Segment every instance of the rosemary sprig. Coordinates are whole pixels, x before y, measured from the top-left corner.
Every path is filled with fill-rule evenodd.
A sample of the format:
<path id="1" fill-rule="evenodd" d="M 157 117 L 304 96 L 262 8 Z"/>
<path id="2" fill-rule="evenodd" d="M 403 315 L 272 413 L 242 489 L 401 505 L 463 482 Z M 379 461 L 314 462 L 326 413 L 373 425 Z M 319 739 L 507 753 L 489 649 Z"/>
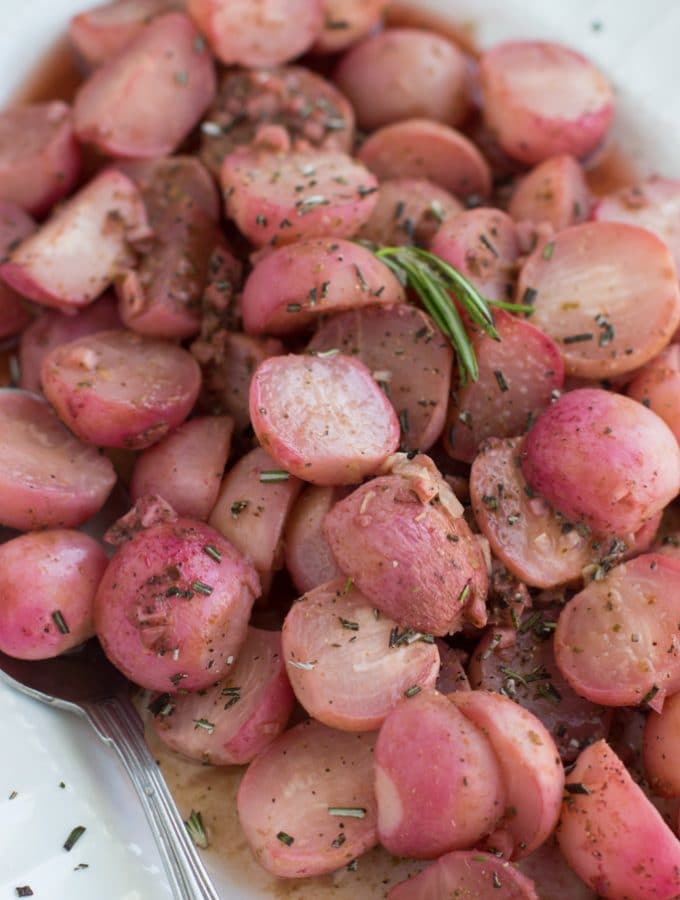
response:
<path id="1" fill-rule="evenodd" d="M 532 313 L 532 308 L 528 305 L 494 301 L 484 298 L 474 285 L 457 270 L 442 259 L 426 250 L 411 246 L 373 248 L 374 253 L 396 276 L 402 283 L 412 288 L 441 331 L 448 337 L 456 351 L 461 382 L 465 383 L 468 377 L 474 381 L 478 380 L 479 372 L 473 348 L 459 312 L 450 296 L 452 292 L 471 320 L 494 340 L 500 340 L 490 307 L 494 306 L 513 312 Z"/>

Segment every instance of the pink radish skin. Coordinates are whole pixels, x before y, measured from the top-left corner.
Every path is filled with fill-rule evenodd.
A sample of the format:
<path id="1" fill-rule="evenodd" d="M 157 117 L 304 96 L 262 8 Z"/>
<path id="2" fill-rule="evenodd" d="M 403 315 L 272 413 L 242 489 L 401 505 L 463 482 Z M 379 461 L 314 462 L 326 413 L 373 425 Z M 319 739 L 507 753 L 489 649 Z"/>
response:
<path id="1" fill-rule="evenodd" d="M 284 730 L 294 706 L 294 694 L 289 684 L 281 651 L 281 637 L 279 633 L 249 627 L 245 641 L 226 678 L 200 692 L 177 695 L 163 704 L 153 720 L 154 729 L 164 744 L 183 756 L 205 764 L 221 766 L 247 764 L 260 753 Z M 198 720 L 209 724 L 205 727 L 197 726 Z"/>
<path id="2" fill-rule="evenodd" d="M 513 865 L 496 857 L 475 851 L 454 851 L 444 855 L 422 872 L 392 888 L 387 895 L 388 900 L 440 900 L 444 897 L 480 898 L 493 896 L 494 900 L 540 900 L 534 884 Z"/>
<path id="3" fill-rule="evenodd" d="M 130 496 L 134 503 L 143 495 L 154 494 L 162 496 L 180 516 L 202 520 L 207 520 L 216 502 L 222 475 L 229 453 L 233 428 L 233 421 L 227 416 L 208 416 L 194 418 L 184 423 L 158 443 L 143 452 L 136 460 L 130 484 Z"/>
<path id="4" fill-rule="evenodd" d="M 489 840 L 493 847 L 495 839 L 509 842 L 513 860 L 528 855 L 548 838 L 558 821 L 564 785 L 564 772 L 555 742 L 543 724 L 530 712 L 502 695 L 487 691 L 454 692 L 448 698 L 488 739 L 498 760 L 506 790 L 507 809 L 505 817 Z"/>
<path id="5" fill-rule="evenodd" d="M 678 441 L 680 441 L 680 344 L 671 344 L 644 366 L 635 376 L 625 389 L 628 396 L 645 405 L 660 417 L 669 427 Z"/>
<path id="6" fill-rule="evenodd" d="M 193 407 L 200 389 L 200 371 L 198 365 L 188 352 L 172 344 L 140 336 L 128 331 L 114 330 L 89 335 L 56 348 L 42 361 L 41 378 L 45 394 L 65 423 L 84 441 L 100 446 L 143 449 L 155 443 L 183 422 Z"/>
<path id="7" fill-rule="evenodd" d="M 453 43 L 436 33 L 414 28 L 391 28 L 368 37 L 345 54 L 333 76 L 340 89 L 351 102 L 356 112 L 358 125 L 368 131 L 408 119 L 417 118 L 433 120 L 457 127 L 466 118 L 470 105 L 467 58 Z"/>
<path id="8" fill-rule="evenodd" d="M 650 712 L 645 724 L 643 750 L 645 772 L 652 791 L 656 794 L 666 797 L 680 797 L 680 779 L 677 764 L 678 749 L 680 745 L 680 694 L 676 693 L 665 701 L 661 712 Z"/>
<path id="9" fill-rule="evenodd" d="M 153 18 L 171 10 L 180 10 L 184 5 L 182 0 L 114 0 L 89 9 L 75 16 L 70 20 L 68 32 L 70 40 L 79 55 L 89 66 L 94 67 L 108 61 L 123 51 L 126 47 Z"/>
<path id="10" fill-rule="evenodd" d="M 680 488 L 680 450 L 673 434 L 662 419 L 642 404 L 622 395 L 596 389 L 585 388 L 571 391 L 563 395 L 539 416 L 526 438 L 522 452 L 522 472 L 531 488 L 545 499 L 572 522 L 583 522 L 597 534 L 623 534 L 637 530 L 676 497 Z"/>
<path id="11" fill-rule="evenodd" d="M 666 695 L 671 695 L 680 689 L 680 632 L 675 598 L 680 587 L 680 565 L 676 559 L 651 552 L 615 567 L 601 581 L 593 581 L 571 599 L 561 613 L 555 635 L 555 656 L 562 674 L 576 692 L 594 702 L 610 706 L 633 706 L 645 701 L 660 711 Z"/>
<path id="12" fill-rule="evenodd" d="M 17 242 L 22 240 L 34 232 L 37 226 L 31 217 L 19 207 L 12 203 L 0 201 L 0 257 L 5 258 Z M 0 280 L 0 339 L 22 332 L 28 327 L 32 318 L 21 296 L 14 291 L 11 287 Z"/>
<path id="13" fill-rule="evenodd" d="M 369 251 L 361 246 L 345 240 L 315 240 L 302 241 L 275 250 L 256 263 L 244 286 L 242 301 L 244 328 L 250 335 L 267 334 L 282 335 L 303 330 L 324 315 L 370 306 L 405 302 L 404 289 L 389 269 Z"/>
<path id="14" fill-rule="evenodd" d="M 680 843 L 627 771 L 623 763 L 605 741 L 599 741 L 583 751 L 567 780 L 567 785 L 584 785 L 567 794 L 557 835 L 559 846 L 568 863 L 585 883 L 600 896 L 614 900 L 633 897 L 637 900 L 657 900 L 661 897 L 676 897 L 680 891 Z"/>
<path id="15" fill-rule="evenodd" d="M 415 244 L 429 246 L 442 224 L 462 212 L 464 208 L 460 202 L 447 191 L 426 179 L 412 178 L 383 179 L 379 186 L 376 205 L 370 218 L 359 232 L 358 237 L 380 245 L 389 246 Z"/>
<path id="16" fill-rule="evenodd" d="M 425 178 L 444 188 L 463 202 L 474 196 L 478 199 L 487 197 L 491 189 L 491 174 L 488 165 L 475 146 L 469 140 L 456 130 L 437 122 L 419 118 L 414 118 L 386 126 L 373 133 L 362 145 L 357 156 L 380 180 L 398 178 Z"/>
<path id="17" fill-rule="evenodd" d="M 210 514 L 209 523 L 253 562 L 261 581 L 263 595 L 268 593 L 273 573 L 283 566 L 283 550 L 282 541 L 285 525 L 302 485 L 298 478 L 289 477 L 283 481 L 266 482 L 266 473 L 276 470 L 276 463 L 262 448 L 256 448 L 239 459 L 222 480 L 217 500 Z"/>
<path id="18" fill-rule="evenodd" d="M 45 309 L 21 334 L 19 350 L 20 388 L 40 394 L 41 388 L 40 372 L 43 360 L 55 348 L 84 336 L 101 331 L 120 327 L 121 323 L 119 317 L 115 298 L 110 292 L 74 315 L 67 315 L 56 310 Z"/>
<path id="19" fill-rule="evenodd" d="M 201 32 L 206 35 L 213 51 L 219 60 L 226 65 L 237 64 L 250 67 L 278 65 L 296 57 L 308 50 L 323 28 L 323 0 L 187 0 L 188 11 Z"/>
<path id="20" fill-rule="evenodd" d="M 301 878 L 333 872 L 376 845 L 377 841 L 373 754 L 376 735 L 340 732 L 308 719 L 279 737 L 251 763 L 240 785 L 237 802 L 241 827 L 257 861 L 269 872 L 281 878 Z M 363 810 L 362 817 L 333 815 L 328 810 Z"/>
<path id="21" fill-rule="evenodd" d="M 322 527 L 325 516 L 342 495 L 342 489 L 308 485 L 296 501 L 287 523 L 284 540 L 286 567 L 297 590 L 302 594 L 318 586 L 341 576 L 341 572 L 336 564 L 327 541 L 323 534 Z"/>
<path id="22" fill-rule="evenodd" d="M 240 231 L 258 248 L 267 244 L 289 244 L 304 238 L 324 237 L 331 233 L 338 238 L 351 238 L 369 218 L 376 201 L 377 180 L 361 162 L 337 151 L 302 151 L 283 153 L 243 149 L 226 156 L 220 174 L 227 215 L 234 220 Z"/>
<path id="23" fill-rule="evenodd" d="M 388 4 L 388 0 L 323 0 L 324 18 L 324 26 L 312 48 L 312 52 L 322 54 L 336 53 L 345 49 L 366 36 L 380 21 L 380 16 Z"/>
<path id="24" fill-rule="evenodd" d="M 0 545 L 0 651 L 22 659 L 43 659 L 56 656 L 81 644 L 94 635 L 93 610 L 94 596 L 107 564 L 107 557 L 100 545 L 92 538 L 79 532 L 57 529 L 23 535 Z"/>
<path id="25" fill-rule="evenodd" d="M 110 156 L 137 159 L 147 159 L 172 153 L 196 125 L 214 98 L 216 87 L 215 65 L 197 30 L 186 15 L 172 12 L 155 19 L 127 44 L 122 51 L 95 71 L 80 87 L 74 102 L 74 120 L 77 138 Z"/>
<path id="26" fill-rule="evenodd" d="M 492 747 L 481 732 L 449 699 L 434 691 L 426 691 L 402 700 L 387 717 L 380 730 L 375 751 L 375 785 L 378 808 L 378 835 L 383 846 L 393 855 L 432 859 L 452 850 L 471 848 L 492 830 L 503 814 L 506 795 L 500 768 Z"/>
<path id="27" fill-rule="evenodd" d="M 431 245 L 431 251 L 461 271 L 489 299 L 506 300 L 513 283 L 515 265 L 519 252 L 515 223 L 501 210 L 483 207 L 465 211 L 447 221 L 438 231 Z"/>
<path id="28" fill-rule="evenodd" d="M 103 506 L 115 483 L 116 477 L 112 464 L 94 449 L 82 443 L 65 428 L 45 401 L 24 391 L 2 390 L 0 394 L 0 427 L 3 437 L 0 447 L 0 523 L 24 531 L 50 527 L 75 527 L 94 515 Z"/>
<path id="29" fill-rule="evenodd" d="M 322 323 L 307 348 L 315 352 L 328 352 L 336 349 L 360 359 L 371 371 L 393 405 L 401 426 L 401 445 L 408 449 L 428 450 L 438 439 L 443 429 L 450 389 L 453 354 L 451 344 L 425 312 L 406 304 L 392 306 L 374 305 L 336 315 Z"/>
<path id="30" fill-rule="evenodd" d="M 614 222 L 593 222 L 567 228 L 532 253 L 521 269 L 516 295 L 519 302 L 530 301 L 534 308 L 531 322 L 555 340 L 563 356 L 567 374 L 582 378 L 602 379 L 632 372 L 650 360 L 669 343 L 680 321 L 680 292 L 673 258 L 664 243 L 652 233 L 631 225 Z"/>
<path id="31" fill-rule="evenodd" d="M 373 605 L 392 618 L 401 626 L 436 635 L 457 632 L 467 618 L 479 627 L 486 622 L 485 602 L 488 580 L 485 563 L 479 545 L 461 514 L 454 515 L 443 504 L 455 499 L 446 485 L 432 478 L 434 503 L 419 499 L 414 490 L 412 480 L 399 475 L 377 477 L 358 488 L 337 504 L 326 517 L 324 531 L 338 565 Z"/>
<path id="32" fill-rule="evenodd" d="M 260 365 L 254 375 L 250 390 L 250 416 L 258 440 L 281 468 L 306 481 L 316 484 L 330 486 L 355 483 L 376 471 L 397 448 L 399 440 L 399 425 L 394 410 L 366 367 L 356 359 L 340 354 L 330 357 L 291 355 L 270 358 Z"/>
<path id="33" fill-rule="evenodd" d="M 612 90 L 606 78 L 582 55 L 559 44 L 535 41 L 518 41 L 499 44 L 482 54 L 479 70 L 483 95 L 484 119 L 505 152 L 524 163 L 537 164 L 551 157 L 565 153 L 581 158 L 594 151 L 603 140 L 612 121 L 614 108 Z"/>
<path id="34" fill-rule="evenodd" d="M 370 731 L 378 729 L 407 690 L 433 688 L 439 668 L 439 653 L 434 643 L 425 643 L 419 640 L 391 645 L 396 623 L 385 616 L 378 615 L 367 599 L 342 576 L 311 591 L 294 603 L 287 615 L 282 629 L 283 649 L 290 680 L 298 700 L 309 714 L 326 725 L 345 731 Z"/>
<path id="35" fill-rule="evenodd" d="M 105 170 L 63 204 L 46 223 L 33 234 L 25 238 L 0 267 L 0 277 L 20 294 L 41 304 L 72 313 L 97 298 L 134 259 L 132 244 L 151 235 L 141 196 L 132 181 L 116 170 Z M 82 246 L 88 246 L 89 252 L 83 255 Z"/>
<path id="36" fill-rule="evenodd" d="M 0 121 L 0 200 L 17 205 L 32 215 L 43 217 L 58 200 L 68 195 L 76 184 L 81 169 L 81 151 L 74 135 L 72 113 L 68 104 L 57 100 L 49 102 L 16 107 L 1 111 Z"/>
<path id="37" fill-rule="evenodd" d="M 559 350 L 552 340 L 528 321 L 497 309 L 493 315 L 501 341 L 495 341 L 479 332 L 471 338 L 479 369 L 479 380 L 455 387 L 449 408 L 444 436 L 446 450 L 453 458 L 469 463 L 473 461 L 483 441 L 488 438 L 511 438 L 524 433 L 538 414 L 547 407 L 564 385 L 564 368 Z"/>
<path id="38" fill-rule="evenodd" d="M 557 232 L 584 221 L 588 218 L 591 203 L 589 189 L 581 166 L 572 156 L 562 155 L 547 159 L 533 169 L 530 173 L 520 180 L 512 195 L 508 208 L 509 215 L 517 222 L 529 222 L 536 226 L 547 223 Z"/>
<path id="39" fill-rule="evenodd" d="M 174 693 L 180 690 L 194 691 L 206 688 L 227 675 L 246 638 L 248 621 L 253 602 L 260 591 L 259 579 L 252 565 L 215 530 L 197 520 L 179 519 L 150 526 L 140 531 L 120 547 L 108 566 L 96 595 L 94 611 L 96 632 L 106 654 L 114 665 L 136 684 L 151 690 Z"/>

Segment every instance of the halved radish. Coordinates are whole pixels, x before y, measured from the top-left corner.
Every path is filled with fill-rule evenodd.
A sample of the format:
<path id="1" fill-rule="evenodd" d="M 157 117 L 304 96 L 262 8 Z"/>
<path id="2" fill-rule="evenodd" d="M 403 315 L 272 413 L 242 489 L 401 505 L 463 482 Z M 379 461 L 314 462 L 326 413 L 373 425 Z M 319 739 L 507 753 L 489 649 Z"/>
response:
<path id="1" fill-rule="evenodd" d="M 642 404 L 622 395 L 598 389 L 583 388 L 567 392 L 541 413 L 526 438 L 522 451 L 522 471 L 530 487 L 573 522 L 582 522 L 599 535 L 623 535 L 637 530 L 676 497 L 680 488 L 680 450 L 673 434 L 662 419 Z"/>
<path id="2" fill-rule="evenodd" d="M 377 180 L 361 162 L 337 151 L 325 150 L 278 153 L 270 151 L 240 149 L 228 155 L 223 162 L 220 176 L 228 216 L 234 220 L 242 233 L 255 245 L 292 243 L 306 237 L 325 237 L 330 233 L 339 238 L 352 237 L 369 218 L 376 201 Z"/>
<path id="3" fill-rule="evenodd" d="M 250 334 L 266 333 L 280 335 L 303 330 L 324 315 L 361 307 L 404 302 L 404 289 L 390 270 L 368 250 L 357 244 L 341 239 L 314 240 L 301 241 L 275 250 L 256 263 L 244 285 L 242 300 L 243 328 Z"/>
<path id="4" fill-rule="evenodd" d="M 384 246 L 415 244 L 429 246 L 442 223 L 463 211 L 463 205 L 445 189 L 424 178 L 396 178 L 382 180 L 379 186 L 376 204 L 370 218 L 357 234 L 359 238 Z"/>
<path id="5" fill-rule="evenodd" d="M 554 740 L 541 722 L 530 712 L 502 695 L 487 691 L 474 690 L 456 692 L 448 696 L 450 700 L 486 736 L 496 754 L 505 784 L 507 804 L 503 819 L 490 839 L 509 842 L 513 859 L 517 859 L 527 855 L 546 840 L 558 822 L 564 784 L 564 771 Z"/>
<path id="6" fill-rule="evenodd" d="M 363 363 L 344 354 L 326 357 L 294 355 L 272 357 L 261 364 L 253 377 L 250 392 L 250 416 L 257 438 L 280 466 L 303 480 L 322 485 L 352 484 L 375 472 L 399 444 L 399 424 L 393 408 Z"/>
<path id="7" fill-rule="evenodd" d="M 373 783 L 374 779 L 373 753 L 376 735 L 336 731 L 312 720 L 306 720 L 279 737 L 252 762 L 241 783 L 237 800 L 240 822 L 246 838 L 258 861 L 267 871 L 284 878 L 304 877 L 332 872 L 377 844 L 377 814 Z"/>
<path id="8" fill-rule="evenodd" d="M 343 576 L 316 588 L 299 599 L 288 612 L 282 629 L 283 649 L 289 677 L 297 698 L 311 716 L 329 726 L 348 731 L 370 731 L 378 728 L 406 692 L 415 692 L 434 686 L 439 668 L 439 654 L 432 637 L 400 630 L 394 621 L 383 615 Z"/>
<path id="9" fill-rule="evenodd" d="M 321 324 L 308 346 L 311 351 L 325 353 L 334 349 L 359 358 L 369 368 L 391 402 L 400 421 L 402 447 L 427 451 L 435 442 L 443 430 L 450 387 L 453 353 L 451 344 L 425 312 L 407 304 L 392 306 L 370 306 L 336 315 Z"/>
<path id="10" fill-rule="evenodd" d="M 325 16 L 324 25 L 312 48 L 314 53 L 335 53 L 350 46 L 370 32 L 379 22 L 381 14 L 390 0 L 322 0 Z"/>
<path id="11" fill-rule="evenodd" d="M 343 494 L 342 489 L 308 485 L 296 501 L 289 518 L 285 533 L 285 559 L 286 567 L 298 592 L 304 593 L 341 575 L 322 530 L 323 521 L 327 513 Z"/>
<path id="12" fill-rule="evenodd" d="M 677 763 L 680 746 L 680 693 L 676 693 L 665 701 L 660 713 L 652 711 L 646 719 L 643 748 L 645 773 L 653 793 L 668 797 L 680 797 L 680 772 Z"/>
<path id="13" fill-rule="evenodd" d="M 600 379 L 633 371 L 649 360 L 668 344 L 680 321 L 680 294 L 675 266 L 669 250 L 659 238 L 642 228 L 616 222 L 591 222 L 568 228 L 537 248 L 521 268 L 517 292 L 518 301 L 534 305 L 532 322 L 556 341 L 564 358 L 567 374 L 579 377 Z"/>
<path id="14" fill-rule="evenodd" d="M 583 751 L 567 779 L 567 792 L 557 837 L 560 848 L 568 863 L 585 882 L 599 895 L 610 898 L 632 897 L 636 900 L 656 900 L 680 895 L 680 843 L 606 742 L 599 741 Z"/>
<path id="15" fill-rule="evenodd" d="M 358 157 L 379 179 L 394 178 L 425 178 L 446 189 L 463 201 L 473 198 L 485 198 L 491 191 L 491 173 L 488 165 L 473 143 L 455 129 L 427 119 L 414 118 L 386 126 L 373 133 L 363 144 L 358 153 Z"/>
<path id="16" fill-rule="evenodd" d="M 388 900 L 441 900 L 445 898 L 493 898 L 497 900 L 538 900 L 539 896 L 536 891 L 534 883 L 512 864 L 497 857 L 475 851 L 453 851 L 441 857 L 433 864 L 415 876 L 393 887 L 388 894 Z"/>
<path id="17" fill-rule="evenodd" d="M 478 331 L 471 339 L 479 369 L 478 380 L 459 385 L 453 390 L 444 433 L 445 448 L 451 457 L 471 463 L 486 438 L 513 438 L 527 431 L 536 415 L 546 408 L 564 383 L 564 366 L 558 349 L 553 340 L 529 322 L 498 309 L 494 315 L 499 342 Z"/>
<path id="18" fill-rule="evenodd" d="M 560 670 L 576 692 L 596 703 L 612 706 L 622 706 L 649 703 L 659 710 L 667 694 L 672 694 L 680 689 L 680 623 L 676 598 L 680 589 L 680 565 L 677 560 L 665 555 L 650 553 L 614 567 L 602 580 L 592 582 L 570 600 L 561 613 L 555 634 L 555 656 Z"/>
<path id="19" fill-rule="evenodd" d="M 456 694 L 447 697 L 430 690 L 403 699 L 386 718 L 379 733 L 375 751 L 375 785 L 378 809 L 378 832 L 381 843 L 394 855 L 433 859 L 452 850 L 471 848 L 493 830 L 505 809 L 506 790 L 494 749 L 481 731 L 450 701 Z"/>
<path id="20" fill-rule="evenodd" d="M 480 75 L 484 102 L 483 107 L 485 122 L 495 134 L 502 148 L 511 156 L 526 163 L 535 164 L 558 154 L 567 153 L 580 158 L 586 156 L 598 146 L 605 136 L 613 118 L 613 99 L 611 86 L 602 73 L 582 55 L 560 44 L 535 41 L 516 41 L 498 44 L 483 54 L 480 63 Z"/>
<path id="21" fill-rule="evenodd" d="M 527 221 L 537 226 L 547 222 L 556 232 L 586 220 L 590 210 L 590 195 L 583 171 L 577 160 L 567 154 L 549 158 L 535 168 L 519 182 L 513 191 L 508 207 L 508 211 L 511 217 L 518 222 Z"/>
<path id="22" fill-rule="evenodd" d="M 163 742 L 177 753 L 205 764 L 216 765 L 242 765 L 248 763 L 261 752 L 284 730 L 294 705 L 294 696 L 288 680 L 281 650 L 281 636 L 279 632 L 267 631 L 249 627 L 246 638 L 227 676 L 204 690 L 172 696 L 161 694 L 151 704 L 154 729 Z"/>
<path id="23" fill-rule="evenodd" d="M 276 463 L 262 448 L 256 448 L 245 455 L 234 464 L 223 479 L 217 500 L 210 514 L 210 524 L 253 561 L 260 578 L 264 594 L 268 593 L 273 573 L 283 566 L 283 554 L 282 537 L 288 515 L 303 484 L 297 479 L 286 475 L 285 479 L 277 478 Z"/>
<path id="24" fill-rule="evenodd" d="M 627 386 L 626 394 L 648 407 L 665 421 L 679 442 L 680 440 L 680 344 L 673 343 L 664 349 L 641 369 Z"/>

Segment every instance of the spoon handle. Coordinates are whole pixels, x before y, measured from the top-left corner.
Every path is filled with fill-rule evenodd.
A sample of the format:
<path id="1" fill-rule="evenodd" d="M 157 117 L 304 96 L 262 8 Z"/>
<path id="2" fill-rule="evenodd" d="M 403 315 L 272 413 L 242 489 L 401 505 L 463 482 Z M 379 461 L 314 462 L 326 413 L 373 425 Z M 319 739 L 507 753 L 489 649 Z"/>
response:
<path id="1" fill-rule="evenodd" d="M 214 888 L 159 769 L 144 739 L 142 722 L 130 700 L 122 695 L 106 701 L 82 705 L 86 716 L 101 739 L 116 750 L 137 792 L 164 863 L 166 873 L 176 900 L 220 900 Z"/>

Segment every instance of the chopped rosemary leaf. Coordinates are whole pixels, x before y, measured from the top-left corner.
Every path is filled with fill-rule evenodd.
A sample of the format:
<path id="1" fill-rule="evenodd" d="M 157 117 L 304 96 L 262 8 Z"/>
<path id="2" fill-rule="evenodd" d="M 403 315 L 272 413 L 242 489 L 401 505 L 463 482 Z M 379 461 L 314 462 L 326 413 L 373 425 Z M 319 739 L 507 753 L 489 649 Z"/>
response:
<path id="1" fill-rule="evenodd" d="M 287 481 L 290 477 L 288 472 L 284 470 L 264 470 L 260 472 L 259 479 L 261 483 L 269 483 Z"/>
<path id="2" fill-rule="evenodd" d="M 293 667 L 301 670 L 310 671 L 315 668 L 315 662 L 300 662 L 296 660 L 287 660 L 287 664 Z"/>
<path id="3" fill-rule="evenodd" d="M 201 849 L 208 849 L 209 843 L 202 819 L 202 815 L 200 811 L 196 811 L 192 809 L 188 818 L 184 823 L 194 844 Z"/>
<path id="4" fill-rule="evenodd" d="M 333 840 L 331 844 L 332 848 L 337 849 L 343 846 L 346 841 L 346 835 L 342 832 L 340 832 L 337 837 Z"/>
<path id="5" fill-rule="evenodd" d="M 354 584 L 353 580 L 350 576 L 345 583 L 344 588 L 343 586 L 342 594 L 345 595 L 353 588 L 353 584 Z"/>
<path id="6" fill-rule="evenodd" d="M 498 384 L 499 388 L 501 392 L 508 392 L 509 386 L 501 370 L 494 370 L 494 375 Z"/>
<path id="7" fill-rule="evenodd" d="M 228 710 L 241 700 L 241 687 L 229 687 L 222 690 L 221 695 L 229 698 L 227 702 L 224 706 L 224 710 Z"/>
<path id="8" fill-rule="evenodd" d="M 80 839 L 87 829 L 83 826 L 76 826 L 70 833 L 63 846 L 63 849 L 70 852 L 75 845 Z"/>
<path id="9" fill-rule="evenodd" d="M 550 242 L 545 245 L 542 254 L 542 258 L 547 261 L 551 260 L 553 256 L 555 246 L 554 242 Z"/>
<path id="10" fill-rule="evenodd" d="M 89 868 L 89 864 L 85 863 L 79 863 L 78 865 L 74 867 L 73 871 L 81 871 Z"/>
<path id="11" fill-rule="evenodd" d="M 407 689 L 404 693 L 405 698 L 410 698 L 420 693 L 422 689 L 419 685 L 413 685 Z"/>
<path id="12" fill-rule="evenodd" d="M 9 793 L 9 798 L 8 798 L 10 801 L 14 799 L 18 796 L 18 792 L 16 790 L 12 790 L 10 794 Z"/>
<path id="13" fill-rule="evenodd" d="M 56 610 L 51 614 L 52 618 L 61 634 L 69 634 L 70 630 L 60 610 Z"/>
<path id="14" fill-rule="evenodd" d="M 15 887 L 16 897 L 31 897 L 35 895 L 31 887 L 27 885 L 22 886 Z"/>
<path id="15" fill-rule="evenodd" d="M 565 786 L 565 791 L 570 794 L 575 795 L 591 795 L 591 790 L 586 786 L 582 783 L 566 783 Z"/>
<path id="16" fill-rule="evenodd" d="M 192 582 L 191 588 L 197 592 L 207 596 L 211 595 L 213 591 L 213 587 L 199 580 Z"/>
<path id="17" fill-rule="evenodd" d="M 502 883 L 497 873 L 495 871 L 492 876 L 492 884 L 495 889 L 501 889 L 502 887 Z"/>
<path id="18" fill-rule="evenodd" d="M 398 417 L 399 422 L 401 430 L 403 434 L 408 434 L 409 430 L 409 423 L 408 410 L 404 409 L 399 412 Z"/>
<path id="19" fill-rule="evenodd" d="M 653 684 L 650 689 L 645 695 L 639 703 L 643 706 L 649 704 L 659 691 L 659 687 Z"/>
<path id="20" fill-rule="evenodd" d="M 523 304 L 530 307 L 534 305 L 538 293 L 537 289 L 531 287 L 527 287 L 524 292 L 522 299 Z"/>
<path id="21" fill-rule="evenodd" d="M 328 813 L 333 816 L 347 817 L 363 819 L 366 814 L 366 809 L 357 807 L 328 807 Z"/>
<path id="22" fill-rule="evenodd" d="M 175 707 L 170 694 L 166 693 L 162 693 L 150 703 L 147 706 L 148 711 L 151 712 L 154 717 L 165 717 L 171 714 Z"/>
<path id="23" fill-rule="evenodd" d="M 359 859 L 355 858 L 348 863 L 347 867 L 347 871 L 354 872 L 358 871 L 358 860 Z"/>
<path id="24" fill-rule="evenodd" d="M 302 309 L 302 305 L 298 303 L 289 303 L 286 308 L 288 312 L 300 312 Z"/>
<path id="25" fill-rule="evenodd" d="M 463 588 L 459 594 L 458 601 L 461 605 L 465 603 L 467 599 L 471 588 L 469 580 Z"/>
<path id="26" fill-rule="evenodd" d="M 359 631 L 359 626 L 358 622 L 348 620 L 342 617 L 338 617 L 342 627 L 348 630 L 355 631 Z"/>
<path id="27" fill-rule="evenodd" d="M 247 508 L 249 504 L 247 500 L 238 500 L 231 504 L 231 509 L 230 509 L 232 517 L 236 519 L 243 510 Z"/>
<path id="28" fill-rule="evenodd" d="M 200 728 L 208 732 L 208 734 L 213 734 L 215 727 L 214 723 L 211 722 L 204 718 L 194 719 L 195 730 L 198 730 Z"/>
<path id="29" fill-rule="evenodd" d="M 563 343 L 566 345 L 593 340 L 593 334 L 589 332 L 590 333 L 580 333 L 567 336 L 562 339 Z"/>
<path id="30" fill-rule="evenodd" d="M 203 548 L 203 552 L 215 561 L 215 562 L 220 563 L 222 559 L 220 552 L 212 545 L 205 545 Z"/>
<path id="31" fill-rule="evenodd" d="M 291 846 L 294 842 L 294 838 L 288 834 L 282 831 L 277 833 L 276 837 L 279 841 L 287 846 Z"/>

